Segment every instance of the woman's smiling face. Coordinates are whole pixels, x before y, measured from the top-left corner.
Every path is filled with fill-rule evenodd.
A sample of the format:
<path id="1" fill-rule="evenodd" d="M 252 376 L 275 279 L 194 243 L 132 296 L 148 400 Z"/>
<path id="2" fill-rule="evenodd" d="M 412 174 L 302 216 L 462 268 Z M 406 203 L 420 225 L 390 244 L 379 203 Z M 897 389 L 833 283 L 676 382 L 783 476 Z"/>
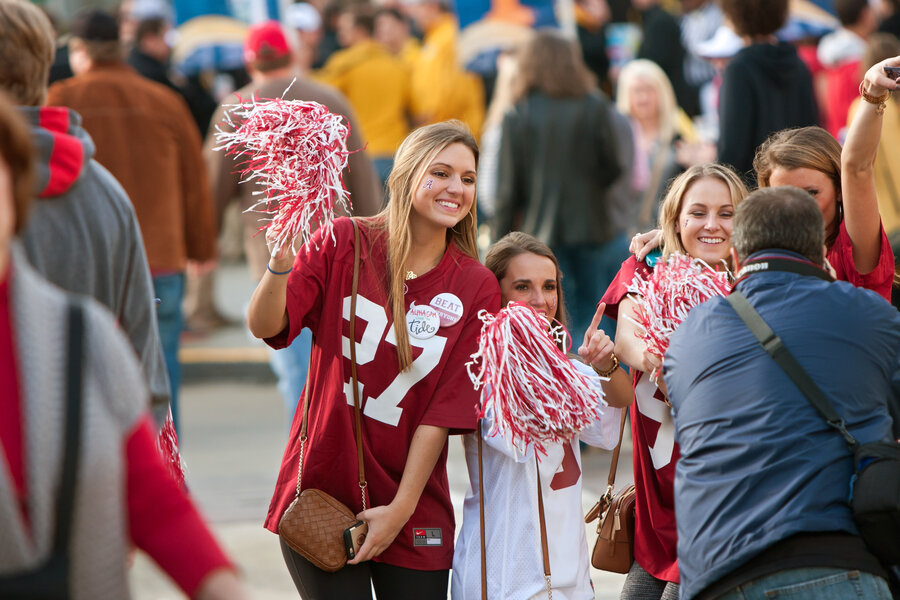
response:
<path id="1" fill-rule="evenodd" d="M 683 196 L 676 229 L 679 234 L 684 248 L 691 257 L 701 259 L 712 266 L 728 258 L 733 224 L 734 208 L 728 186 L 718 178 L 705 177 L 696 181 Z"/>
<path id="2" fill-rule="evenodd" d="M 438 153 L 428 166 L 413 196 L 411 220 L 433 227 L 451 228 L 461 221 L 469 212 L 474 202 L 476 183 L 476 162 L 472 150 L 462 143 L 455 143 L 448 146 Z"/>
<path id="3" fill-rule="evenodd" d="M 510 260 L 507 266 L 505 275 L 500 281 L 502 300 L 504 306 L 511 301 L 525 303 L 551 320 L 556 318 L 558 307 L 558 286 L 556 266 L 550 258 L 528 252 L 517 255 Z"/>

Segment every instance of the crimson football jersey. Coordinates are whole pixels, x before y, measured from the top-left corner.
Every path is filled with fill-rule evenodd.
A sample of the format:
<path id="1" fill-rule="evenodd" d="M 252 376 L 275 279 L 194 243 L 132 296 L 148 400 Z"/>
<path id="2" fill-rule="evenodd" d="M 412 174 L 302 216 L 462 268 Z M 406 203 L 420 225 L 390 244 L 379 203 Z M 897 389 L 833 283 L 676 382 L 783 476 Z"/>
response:
<path id="1" fill-rule="evenodd" d="M 459 433 L 475 429 L 477 396 L 464 365 L 476 350 L 480 329 L 479 310 L 499 311 L 500 287 L 492 273 L 450 243 L 440 263 L 430 271 L 406 282 L 405 305 L 428 305 L 440 294 L 453 294 L 462 306 L 462 316 L 455 324 L 440 327 L 426 340 L 410 336 L 413 362 L 408 370 L 399 373 L 394 326 L 387 293 L 389 280 L 386 255 L 387 232 L 360 221 L 360 265 L 355 327 L 358 386 L 363 418 L 363 456 L 368 489 L 368 507 L 390 504 L 398 489 L 413 435 L 420 424 L 444 427 Z M 332 495 L 356 512 L 361 510 L 350 364 L 349 324 L 353 265 L 353 226 L 348 218 L 336 219 L 332 238 L 319 231 L 299 252 L 288 280 L 286 308 L 290 324 L 278 335 L 265 341 L 275 348 L 285 347 L 307 326 L 314 334 L 307 391 L 310 400 L 308 438 L 304 451 L 302 488 L 318 488 Z M 374 560 L 421 571 L 451 568 L 454 537 L 454 521 L 446 472 L 446 443 L 412 516 L 389 548 Z M 276 533 L 281 516 L 296 494 L 302 410 L 296 411 L 265 527 Z"/>
<path id="2" fill-rule="evenodd" d="M 880 230 L 880 251 L 878 264 L 870 273 L 860 274 L 856 268 L 852 254 L 852 243 L 846 228 L 845 222 L 842 221 L 839 227 L 839 232 L 834 244 L 827 254 L 827 259 L 835 270 L 837 280 L 846 281 L 857 287 L 865 288 L 874 291 L 889 301 L 891 300 L 891 290 L 894 274 L 894 255 L 888 239 L 882 226 Z"/>
<path id="3" fill-rule="evenodd" d="M 679 579 L 676 550 L 677 538 L 674 505 L 674 484 L 675 466 L 680 454 L 674 438 L 674 425 L 670 409 L 662 392 L 650 379 L 650 374 L 632 368 L 635 399 L 630 411 L 633 442 L 633 465 L 636 490 L 634 555 L 639 565 L 656 578 L 677 583 Z M 607 304 L 606 314 L 613 318 L 618 318 L 618 304 L 626 296 L 628 287 L 638 271 L 646 273 L 650 268 L 632 256 L 626 260 L 601 300 Z"/>

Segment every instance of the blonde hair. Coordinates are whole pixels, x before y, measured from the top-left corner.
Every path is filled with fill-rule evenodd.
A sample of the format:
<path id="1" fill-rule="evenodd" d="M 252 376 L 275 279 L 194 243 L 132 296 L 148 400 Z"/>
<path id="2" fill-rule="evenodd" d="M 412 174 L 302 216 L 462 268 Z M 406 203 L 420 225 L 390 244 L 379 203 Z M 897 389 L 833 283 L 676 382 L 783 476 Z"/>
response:
<path id="1" fill-rule="evenodd" d="M 0 87 L 10 94 L 14 102 L 21 105 L 38 106 L 44 103 L 50 66 L 53 62 L 55 55 L 55 33 L 48 17 L 37 7 L 23 0 L 3 0 L 0 4 Z"/>
<path id="2" fill-rule="evenodd" d="M 659 218 L 659 228 L 663 231 L 662 254 L 665 259 L 675 253 L 688 254 L 677 230 L 677 226 L 684 196 L 695 183 L 706 178 L 712 178 L 723 182 L 728 188 L 732 205 L 735 210 L 740 203 L 749 193 L 741 178 L 729 167 L 716 163 L 706 163 L 693 166 L 673 180 L 669 187 L 660 209 Z"/>
<path id="3" fill-rule="evenodd" d="M 401 371 L 407 370 L 412 361 L 412 354 L 407 331 L 404 326 L 406 309 L 404 296 L 405 274 L 405 265 L 410 255 L 412 242 L 409 224 L 414 195 L 428 167 L 438 154 L 452 144 L 461 143 L 472 151 L 476 165 L 479 157 L 478 146 L 468 127 L 460 121 L 451 120 L 425 126 L 415 130 L 402 142 L 395 156 L 394 165 L 388 180 L 389 201 L 384 209 L 372 219 L 372 225 L 386 230 L 388 253 L 389 297 L 395 328 L 399 366 Z M 452 241 L 466 255 L 477 260 L 476 202 L 474 200 L 468 214 L 454 227 L 447 230 L 448 242 Z"/>
<path id="4" fill-rule="evenodd" d="M 632 118 L 630 90 L 636 80 L 645 80 L 652 84 L 657 93 L 659 112 L 659 140 L 668 144 L 676 134 L 678 107 L 671 83 L 663 70 L 654 62 L 644 59 L 637 59 L 631 61 L 624 66 L 618 78 L 616 100 L 616 107 L 621 114 L 627 117 Z"/>

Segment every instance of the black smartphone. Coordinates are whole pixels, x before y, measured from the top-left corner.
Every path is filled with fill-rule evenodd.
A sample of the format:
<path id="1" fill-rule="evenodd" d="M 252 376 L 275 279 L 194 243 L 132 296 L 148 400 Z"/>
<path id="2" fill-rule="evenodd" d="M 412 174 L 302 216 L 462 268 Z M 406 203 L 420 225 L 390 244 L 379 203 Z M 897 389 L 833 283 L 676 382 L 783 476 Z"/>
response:
<path id="1" fill-rule="evenodd" d="M 368 527 L 367 522 L 359 521 L 346 529 L 343 532 L 345 546 L 348 559 L 353 559 L 356 555 L 363 544 L 367 535 Z"/>
<path id="2" fill-rule="evenodd" d="M 895 80 L 900 78 L 900 67 L 891 67 L 885 66 L 884 69 L 886 76 L 890 78 Z"/>

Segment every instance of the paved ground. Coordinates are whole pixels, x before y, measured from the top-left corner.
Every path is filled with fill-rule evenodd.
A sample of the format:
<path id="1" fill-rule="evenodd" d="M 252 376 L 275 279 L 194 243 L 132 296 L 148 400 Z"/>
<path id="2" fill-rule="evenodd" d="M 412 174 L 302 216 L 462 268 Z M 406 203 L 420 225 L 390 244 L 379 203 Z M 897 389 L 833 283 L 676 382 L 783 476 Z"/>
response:
<path id="1" fill-rule="evenodd" d="M 294 599 L 298 597 L 282 561 L 276 537 L 261 526 L 267 508 L 287 434 L 287 425 L 280 399 L 264 364 L 265 354 L 260 346 L 251 342 L 239 326 L 224 328 L 211 336 L 187 338 L 182 358 L 188 372 L 187 382 L 182 389 L 182 452 L 187 465 L 187 479 L 191 490 L 222 543 L 239 566 L 253 598 L 264 600 Z M 138 554 L 131 572 L 132 589 L 137 600 L 160 600 L 184 597 L 145 555 Z M 243 265 L 224 267 L 217 283 L 217 294 L 226 313 L 237 320 L 252 288 Z M 584 510 L 588 509 L 605 488 L 610 452 L 590 450 L 583 455 L 585 483 Z M 468 482 L 461 446 L 457 440 L 451 440 L 449 471 L 452 497 L 459 521 L 462 501 Z M 617 599 L 623 576 L 592 570 L 597 600 Z M 619 481 L 622 486 L 630 477 L 631 457 L 623 448 Z M 593 543 L 594 533 L 589 530 L 589 542 Z"/>

